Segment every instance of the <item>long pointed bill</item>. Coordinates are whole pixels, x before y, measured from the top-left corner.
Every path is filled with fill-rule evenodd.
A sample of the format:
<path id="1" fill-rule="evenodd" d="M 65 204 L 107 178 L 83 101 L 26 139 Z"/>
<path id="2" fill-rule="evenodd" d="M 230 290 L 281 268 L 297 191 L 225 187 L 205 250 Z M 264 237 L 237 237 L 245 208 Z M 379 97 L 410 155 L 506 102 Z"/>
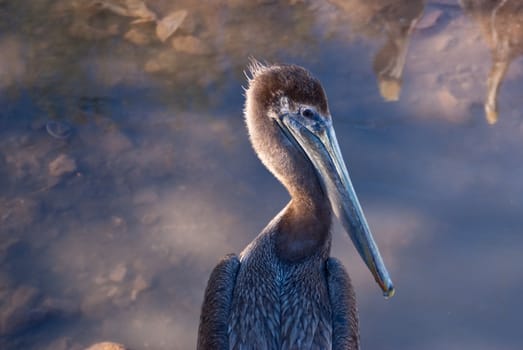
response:
<path id="1" fill-rule="evenodd" d="M 291 140 L 295 140 L 304 151 L 315 167 L 326 191 L 332 208 L 351 238 L 358 252 L 372 273 L 376 281 L 380 286 L 385 296 L 390 298 L 394 293 L 394 287 L 373 238 L 353 187 L 340 151 L 331 120 L 320 117 L 313 121 L 298 121 L 290 114 L 286 114 L 276 121 Z"/>

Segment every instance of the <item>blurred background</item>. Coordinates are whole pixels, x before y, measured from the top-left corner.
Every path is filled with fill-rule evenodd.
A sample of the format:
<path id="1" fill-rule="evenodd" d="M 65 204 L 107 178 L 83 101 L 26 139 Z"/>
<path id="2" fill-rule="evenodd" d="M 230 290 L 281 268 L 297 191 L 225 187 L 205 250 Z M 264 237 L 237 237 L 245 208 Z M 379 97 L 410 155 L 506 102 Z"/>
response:
<path id="1" fill-rule="evenodd" d="M 286 62 L 304 65 L 318 77 L 326 88 L 340 146 L 367 219 L 397 288 L 396 297 L 386 301 L 345 234 L 336 224 L 332 254 L 342 260 L 351 275 L 359 303 L 362 349 L 418 349 L 522 349 L 523 306 L 519 294 L 523 287 L 523 60 L 523 3 L 518 0 L 387 0 L 278 1 L 58 0 L 0 1 L 0 348 L 78 350 L 104 339 L 119 342 L 133 349 L 194 349 L 200 308 L 209 272 L 224 254 L 241 251 L 290 199 L 284 188 L 265 170 L 250 147 L 242 115 L 244 74 L 250 56 L 268 62 Z"/>

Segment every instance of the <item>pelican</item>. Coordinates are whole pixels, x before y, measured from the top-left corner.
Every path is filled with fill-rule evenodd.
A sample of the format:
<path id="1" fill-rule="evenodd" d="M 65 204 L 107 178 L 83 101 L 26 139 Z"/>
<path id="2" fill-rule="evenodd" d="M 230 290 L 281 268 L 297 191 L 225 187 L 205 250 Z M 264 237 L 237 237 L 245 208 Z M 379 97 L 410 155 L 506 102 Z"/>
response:
<path id="1" fill-rule="evenodd" d="M 330 256 L 331 238 L 331 215 L 335 214 L 349 234 L 356 248 L 386 296 L 393 296 L 394 287 L 374 241 L 351 182 L 336 139 L 324 89 L 318 80 L 300 66 L 279 64 L 265 65 L 253 60 L 249 68 L 250 74 L 244 113 L 251 142 L 261 161 L 288 190 L 291 200 L 238 256 L 233 254 L 225 256 L 212 271 L 204 296 L 198 335 L 198 349 L 359 349 L 358 318 L 355 295 L 349 276 L 340 261 Z"/>

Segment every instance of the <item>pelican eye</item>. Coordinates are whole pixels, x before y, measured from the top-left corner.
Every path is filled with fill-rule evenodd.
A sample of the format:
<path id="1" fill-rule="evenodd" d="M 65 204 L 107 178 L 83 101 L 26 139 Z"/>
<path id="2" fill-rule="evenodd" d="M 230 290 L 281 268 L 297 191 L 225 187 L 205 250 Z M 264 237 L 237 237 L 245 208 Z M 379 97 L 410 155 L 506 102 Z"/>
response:
<path id="1" fill-rule="evenodd" d="M 314 112 L 310 109 L 308 108 L 306 108 L 301 111 L 302 116 L 308 118 L 312 118 L 314 116 Z"/>

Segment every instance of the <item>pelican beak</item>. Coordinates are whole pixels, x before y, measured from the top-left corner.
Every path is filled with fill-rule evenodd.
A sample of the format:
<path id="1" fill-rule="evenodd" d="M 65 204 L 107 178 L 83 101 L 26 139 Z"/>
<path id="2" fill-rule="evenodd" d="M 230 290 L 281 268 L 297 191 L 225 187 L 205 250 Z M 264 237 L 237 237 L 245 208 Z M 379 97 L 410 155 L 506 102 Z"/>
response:
<path id="1" fill-rule="evenodd" d="M 289 139 L 297 143 L 313 164 L 317 172 L 329 199 L 332 209 L 349 235 L 362 259 L 368 267 L 387 298 L 394 296 L 394 287 L 372 235 L 353 187 L 337 141 L 331 119 L 316 114 L 314 118 L 305 118 L 297 114 L 287 113 L 276 119 L 280 127 Z"/>

